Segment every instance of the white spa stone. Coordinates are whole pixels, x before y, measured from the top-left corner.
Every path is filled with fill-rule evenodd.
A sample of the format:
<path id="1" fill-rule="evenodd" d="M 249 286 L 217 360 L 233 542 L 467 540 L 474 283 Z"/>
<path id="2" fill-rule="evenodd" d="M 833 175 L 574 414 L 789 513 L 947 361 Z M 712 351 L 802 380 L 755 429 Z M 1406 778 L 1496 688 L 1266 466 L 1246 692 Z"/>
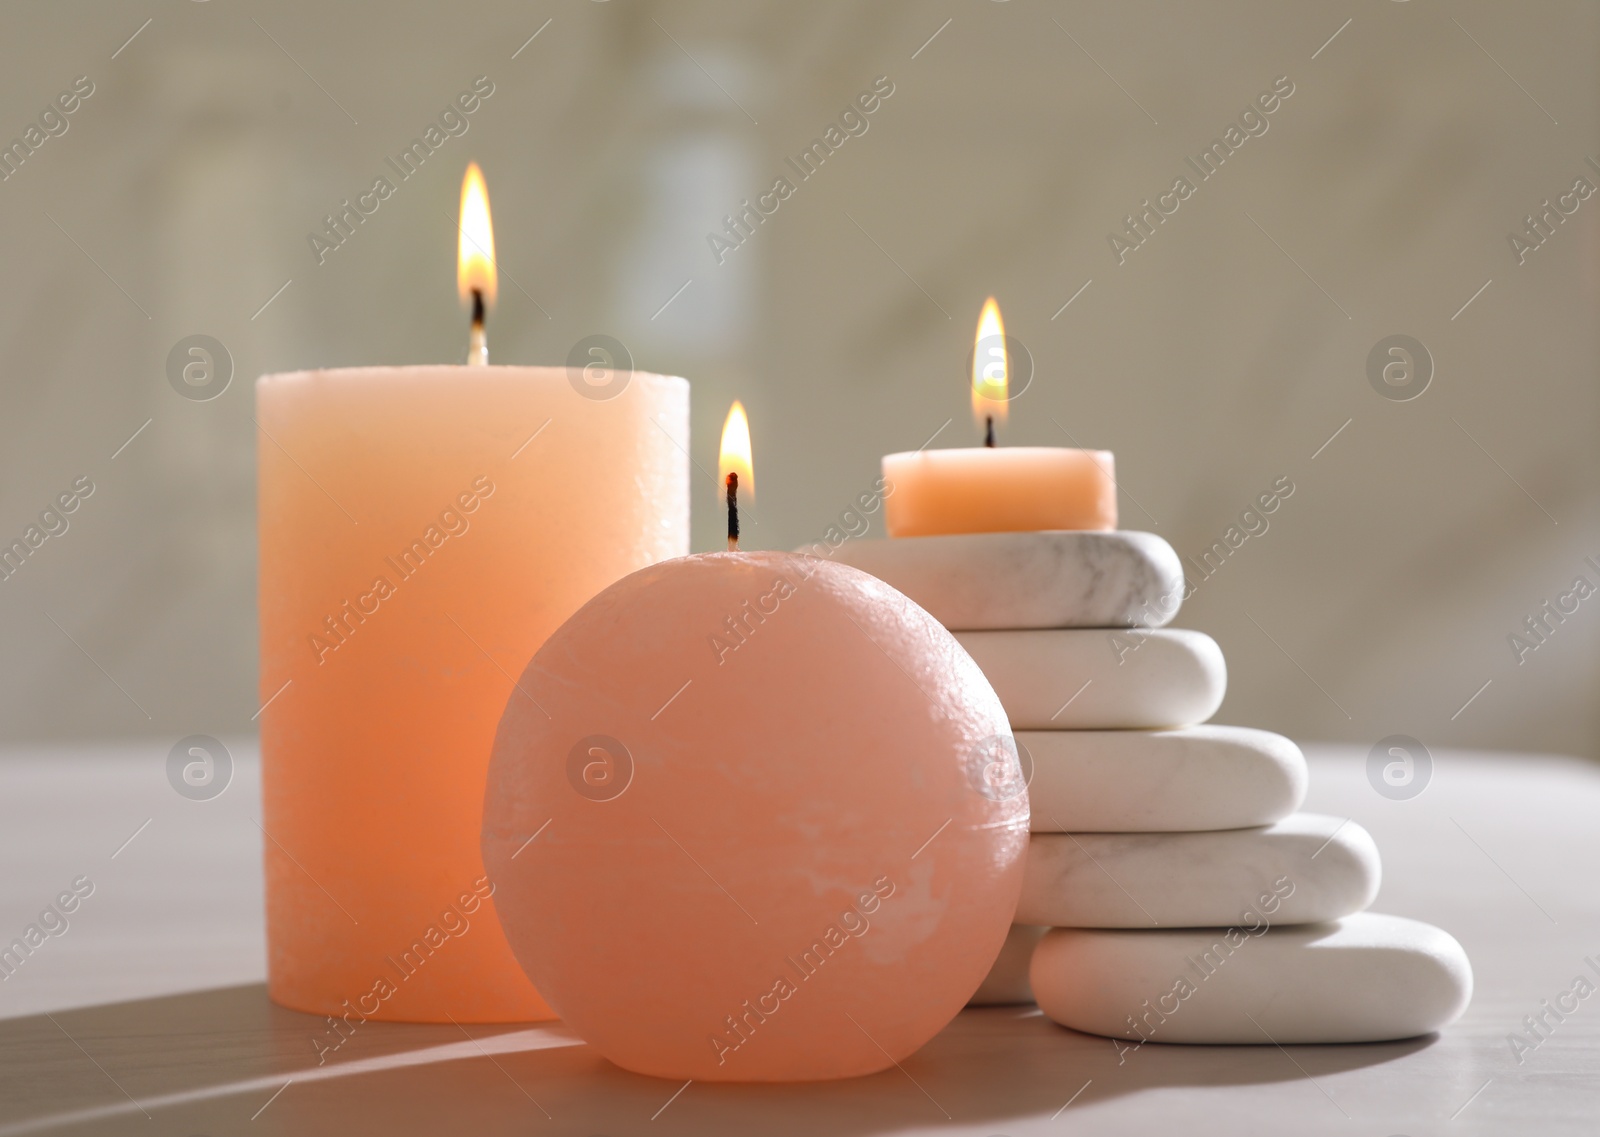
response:
<path id="1" fill-rule="evenodd" d="M 1023 629 L 1080 627 L 1158 627 L 1171 621 L 1181 603 L 1184 571 L 1172 546 L 1155 534 L 1132 531 L 1047 531 L 967 534 L 847 541 L 830 556 L 894 585 L 950 629 Z"/>
<path id="2" fill-rule="evenodd" d="M 1030 838 L 1023 889 L 1015 919 L 1019 923 L 1088 928 L 1183 928 L 1301 924 L 1336 919 L 1364 909 L 1376 896 L 1382 875 L 1378 850 L 1368 831 L 1349 819 L 1301 812 L 1267 827 L 1189 833 L 1035 834 Z"/>
<path id="3" fill-rule="evenodd" d="M 1034 1002 L 1029 979 L 1031 959 L 1034 949 L 1049 929 L 1043 926 L 1013 925 L 989 974 L 968 1002 L 969 1006 L 1021 1004 Z"/>
<path id="4" fill-rule="evenodd" d="M 1204 722 L 1220 705 L 1226 689 L 1226 666 L 1219 646 L 1206 634 L 1184 629 L 1054 629 L 1044 630 L 961 631 L 953 634 L 979 665 L 998 695 L 1014 730 L 1088 730 L 1178 727 Z"/>
<path id="5" fill-rule="evenodd" d="M 1167 832 L 1226 829 L 1267 825 L 1291 815 L 1304 800 L 1308 779 L 1307 764 L 1299 748 L 1290 739 L 1265 730 L 1221 725 L 1202 725 L 1169 730 L 1055 731 L 1018 731 L 1015 735 L 1028 784 L 1033 832 Z"/>
<path id="6" fill-rule="evenodd" d="M 1463 1013 L 1474 989 L 1471 965 L 1461 945 L 1445 931 L 1415 920 L 1361 912 L 1329 923 L 1271 929 L 1259 937 L 1238 932 L 1230 939 L 1221 930 L 1121 931 L 1054 929 L 1032 954 L 1031 987 L 1039 1005 L 1052 1020 L 1072 1029 L 1126 1040 L 1194 1044 L 1321 1044 L 1383 1041 L 1417 1036 L 1444 1028 Z"/>

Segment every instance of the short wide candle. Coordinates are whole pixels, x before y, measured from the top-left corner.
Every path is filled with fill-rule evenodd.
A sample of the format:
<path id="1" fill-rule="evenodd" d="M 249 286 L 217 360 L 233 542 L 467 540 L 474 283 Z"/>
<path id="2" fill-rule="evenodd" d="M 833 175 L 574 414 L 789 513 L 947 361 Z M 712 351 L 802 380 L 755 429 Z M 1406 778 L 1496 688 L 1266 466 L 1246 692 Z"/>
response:
<path id="1" fill-rule="evenodd" d="M 883 474 L 893 489 L 885 499 L 885 526 L 890 537 L 1046 530 L 1115 530 L 1117 523 L 1117 501 L 1113 453 L 1106 451 L 1043 447 L 976 447 L 887 454 L 882 461 Z"/>
<path id="2" fill-rule="evenodd" d="M 589 602 L 540 649 L 512 693 L 498 734 L 485 804 L 483 850 L 511 947 L 561 1017 L 603 1056 L 632 1071 L 680 1080 L 787 1081 L 856 1076 L 891 1067 L 935 1035 L 976 990 L 1005 940 L 1019 893 L 1029 827 L 1025 782 L 1000 702 L 972 660 L 932 617 L 886 584 L 852 568 L 808 556 L 731 552 L 681 558 L 634 573 Z"/>
<path id="3" fill-rule="evenodd" d="M 478 845 L 484 785 L 495 729 L 516 675 L 549 633 L 594 594 L 633 570 L 688 550 L 688 461 L 677 441 L 688 437 L 688 384 L 682 379 L 636 373 L 614 376 L 622 391 L 608 400 L 584 397 L 563 368 L 418 366 L 266 375 L 257 386 L 263 811 L 270 995 L 289 1008 L 342 1018 L 475 1022 L 545 1019 L 552 1014 L 514 959 L 498 924 Z M 344 1036 L 330 1029 L 323 1045 L 332 1049 Z"/>

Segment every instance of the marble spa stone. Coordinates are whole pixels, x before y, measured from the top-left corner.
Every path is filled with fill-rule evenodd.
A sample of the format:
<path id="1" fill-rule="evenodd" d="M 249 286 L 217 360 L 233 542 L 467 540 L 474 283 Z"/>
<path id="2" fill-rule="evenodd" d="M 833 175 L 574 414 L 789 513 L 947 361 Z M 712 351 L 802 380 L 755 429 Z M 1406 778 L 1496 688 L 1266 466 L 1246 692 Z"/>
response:
<path id="1" fill-rule="evenodd" d="M 986 978 L 968 1002 L 968 1006 L 1023 1004 L 1034 1002 L 1029 976 L 1031 960 L 1034 949 L 1049 929 L 1045 927 L 1018 924 L 1012 926 L 997 958 Z"/>
<path id="2" fill-rule="evenodd" d="M 848 541 L 829 555 L 885 581 L 913 599 L 948 628 L 961 630 L 1160 626 L 1170 622 L 1181 604 L 1183 573 L 1177 554 L 1163 538 L 1143 531 L 1047 531 L 965 534 Z"/>
<path id="3" fill-rule="evenodd" d="M 1062 1026 L 1129 1042 L 1117 1047 L 1124 1062 L 1145 1042 L 1201 1044 L 1319 1044 L 1373 1042 L 1413 1037 L 1439 1030 L 1459 1018 L 1470 1000 L 1474 984 L 1470 963 L 1461 945 L 1443 930 L 1409 918 L 1360 912 L 1329 923 L 1274 928 L 1256 935 L 1239 928 L 1141 931 L 1052 929 L 1031 956 L 1031 989 L 1044 1013 Z"/>
<path id="4" fill-rule="evenodd" d="M 1015 918 L 1017 923 L 1090 928 L 1168 928 L 1240 926 L 1250 933 L 1263 926 L 1293 925 L 1336 919 L 1366 908 L 1376 896 L 1381 876 L 1379 853 L 1371 836 L 1354 820 L 1301 812 L 1269 826 L 1208 832 L 1033 834 L 1029 843 L 1023 888 Z"/>
<path id="5" fill-rule="evenodd" d="M 1013 730 L 1092 730 L 1179 727 L 1204 722 L 1219 706 L 1226 690 L 1226 667 L 1220 647 L 1205 633 L 1181 629 L 1052 629 L 955 632 L 956 638 L 975 660 L 999 696 Z"/>
<path id="6" fill-rule="evenodd" d="M 1296 743 L 1280 735 L 1259 729 L 1209 724 L 1168 730 L 1018 731 L 1015 735 L 1028 784 L 1033 832 L 1116 832 L 1145 833 L 1229 829 L 1267 825 L 1289 816 L 1303 803 L 1308 781 L 1307 763 Z"/>

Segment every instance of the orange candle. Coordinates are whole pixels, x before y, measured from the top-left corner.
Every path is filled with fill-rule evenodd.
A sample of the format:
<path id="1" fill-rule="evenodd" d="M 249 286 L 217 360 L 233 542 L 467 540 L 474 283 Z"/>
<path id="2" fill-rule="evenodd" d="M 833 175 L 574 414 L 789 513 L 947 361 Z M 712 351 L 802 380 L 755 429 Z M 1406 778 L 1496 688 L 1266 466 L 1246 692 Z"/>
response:
<path id="1" fill-rule="evenodd" d="M 363 1019 L 480 1022 L 553 1018 L 505 943 L 478 848 L 486 774 L 497 723 L 522 669 L 550 633 L 594 594 L 632 571 L 688 551 L 688 395 L 685 380 L 640 373 L 615 373 L 603 399 L 563 368 L 416 365 L 263 376 L 257 385 L 263 801 L 270 993 L 283 1006 L 338 1018 L 317 1049 L 332 1049 Z M 492 296 L 492 276 L 471 288 L 481 349 L 481 316 Z"/>
<path id="2" fill-rule="evenodd" d="M 1117 501 L 1113 455 L 1110 451 L 1044 447 L 997 447 L 995 425 L 1005 421 L 1010 401 L 1007 343 L 998 307 L 992 296 L 985 304 L 977 328 L 972 367 L 972 406 L 975 420 L 985 429 L 985 447 L 894 453 L 882 458 L 883 473 L 892 490 L 885 498 L 885 526 L 890 537 L 1045 530 L 1114 530 L 1117 525 Z"/>
<path id="3" fill-rule="evenodd" d="M 1118 523 L 1112 452 L 1048 447 L 950 449 L 890 454 L 882 459 L 883 474 L 894 490 L 885 500 L 887 533 L 892 537 L 970 533 L 1051 530 L 1114 530 Z"/>

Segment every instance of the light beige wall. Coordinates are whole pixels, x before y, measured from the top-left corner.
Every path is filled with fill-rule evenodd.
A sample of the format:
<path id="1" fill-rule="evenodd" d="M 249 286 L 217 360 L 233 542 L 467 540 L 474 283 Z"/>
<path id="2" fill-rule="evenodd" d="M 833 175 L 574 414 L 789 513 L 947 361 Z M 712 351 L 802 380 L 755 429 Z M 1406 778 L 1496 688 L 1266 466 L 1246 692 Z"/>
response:
<path id="1" fill-rule="evenodd" d="M 726 403 L 740 396 L 751 411 L 763 493 L 752 543 L 785 548 L 819 535 L 875 475 L 878 454 L 918 445 L 951 417 L 936 446 L 970 441 L 962 368 L 980 301 L 993 291 L 1039 374 L 1014 411 L 1006 442 L 1097 445 L 1117 451 L 1125 525 L 1157 531 L 1196 557 L 1278 476 L 1296 492 L 1200 591 L 1179 619 L 1222 642 L 1233 677 L 1222 719 L 1363 744 L 1400 731 L 1432 743 L 1600 753 L 1596 703 L 1599 596 L 1518 665 L 1506 637 L 1600 558 L 1595 320 L 1598 196 L 1518 264 L 1506 235 L 1600 160 L 1595 107 L 1599 15 L 1586 3 L 1163 4 L 595 2 L 259 6 L 165 0 L 137 9 L 107 3 L 7 8 L 1 18 L 0 141 L 17 133 L 80 74 L 96 91 L 0 190 L 0 532 L 13 535 L 81 474 L 97 491 L 0 590 L 0 732 L 10 738 L 248 730 L 255 705 L 251 377 L 304 365 L 453 360 L 465 349 L 452 281 L 456 193 L 469 156 L 486 168 L 506 273 L 491 341 L 500 360 L 556 362 L 593 331 L 618 336 L 642 365 L 695 380 L 693 455 L 710 468 Z M 471 123 L 320 266 L 306 236 L 480 74 L 496 86 Z M 846 145 L 719 266 L 706 236 L 880 75 L 895 91 Z M 1295 91 L 1238 153 L 1119 265 L 1107 237 L 1280 75 Z M 186 402 L 166 382 L 167 351 L 192 332 L 223 340 L 238 372 L 220 399 Z M 1437 372 L 1421 398 L 1390 402 L 1367 382 L 1368 351 L 1394 332 L 1425 343 Z M 714 484 L 696 499 L 696 547 L 717 544 Z"/>

